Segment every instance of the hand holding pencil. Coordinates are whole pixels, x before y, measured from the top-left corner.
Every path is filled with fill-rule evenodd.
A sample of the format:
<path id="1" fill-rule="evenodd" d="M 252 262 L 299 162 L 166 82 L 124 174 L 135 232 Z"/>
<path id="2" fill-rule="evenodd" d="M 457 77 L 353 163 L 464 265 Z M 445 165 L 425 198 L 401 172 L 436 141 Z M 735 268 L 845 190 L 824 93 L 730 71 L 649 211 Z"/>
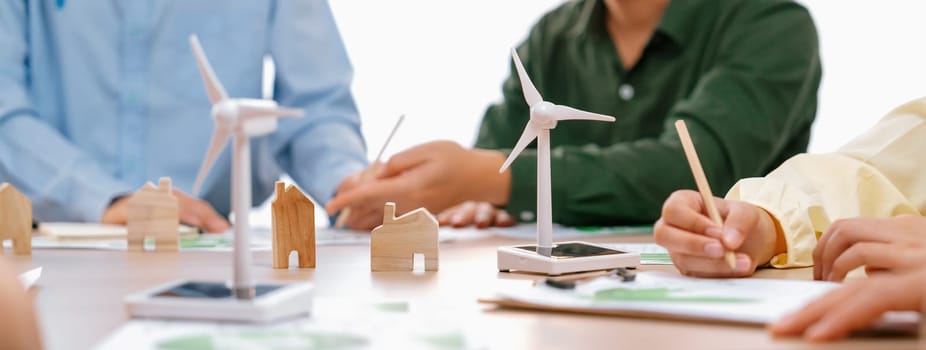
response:
<path id="1" fill-rule="evenodd" d="M 382 165 L 381 160 L 383 154 L 401 124 L 404 120 L 405 116 L 404 114 L 399 117 L 387 138 L 384 142 L 371 166 L 363 170 L 360 175 L 360 179 L 358 180 L 359 186 L 371 180 Z M 347 207 L 341 211 L 335 223 L 335 228 L 340 229 L 344 229 L 351 214 L 351 207 Z"/>
<path id="2" fill-rule="evenodd" d="M 718 227 L 723 227 L 723 222 L 713 200 L 713 195 L 710 187 L 691 138 L 688 132 L 687 126 L 683 120 L 677 120 L 675 126 L 697 186 L 698 190 L 701 195 L 704 205 L 714 225 Z M 734 252 L 725 250 L 724 259 L 731 269 L 736 270 L 736 258 Z"/>
<path id="3" fill-rule="evenodd" d="M 751 275 L 757 266 L 768 263 L 773 257 L 786 251 L 784 239 L 773 216 L 763 209 L 750 203 L 714 197 L 684 122 L 678 121 L 676 127 L 690 167 L 699 191 L 680 190 L 673 193 L 664 204 L 661 217 L 654 227 L 654 237 L 657 243 L 668 249 L 674 265 L 685 275 L 704 277 L 743 277 Z"/>

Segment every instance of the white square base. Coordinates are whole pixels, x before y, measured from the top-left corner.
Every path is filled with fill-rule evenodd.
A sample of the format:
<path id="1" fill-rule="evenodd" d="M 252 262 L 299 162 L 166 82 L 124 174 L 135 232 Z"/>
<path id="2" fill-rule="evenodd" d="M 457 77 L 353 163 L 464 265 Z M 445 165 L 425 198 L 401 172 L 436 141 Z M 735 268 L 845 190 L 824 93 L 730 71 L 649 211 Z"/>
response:
<path id="1" fill-rule="evenodd" d="M 238 299 L 233 297 L 229 289 L 222 290 L 224 284 L 220 282 L 177 281 L 138 293 L 126 296 L 125 300 L 129 314 L 134 317 L 143 318 L 158 318 L 249 322 L 263 322 L 308 315 L 312 306 L 312 287 L 309 283 L 265 284 L 258 284 L 258 296 L 253 299 Z M 191 284 L 208 284 L 212 287 L 210 291 L 229 291 L 220 295 L 194 295 L 195 293 L 174 293 L 180 287 Z"/>
<path id="2" fill-rule="evenodd" d="M 640 253 L 619 251 L 590 243 L 584 242 L 572 241 L 555 243 L 553 256 L 543 256 L 535 252 L 536 245 L 531 245 L 499 247 L 497 253 L 498 270 L 503 272 L 514 271 L 541 273 L 549 275 L 558 275 L 568 273 L 612 269 L 622 267 L 637 267 L 640 263 Z M 571 247 L 578 247 L 583 249 L 568 249 L 564 252 L 557 253 L 556 247 L 562 248 Z"/>

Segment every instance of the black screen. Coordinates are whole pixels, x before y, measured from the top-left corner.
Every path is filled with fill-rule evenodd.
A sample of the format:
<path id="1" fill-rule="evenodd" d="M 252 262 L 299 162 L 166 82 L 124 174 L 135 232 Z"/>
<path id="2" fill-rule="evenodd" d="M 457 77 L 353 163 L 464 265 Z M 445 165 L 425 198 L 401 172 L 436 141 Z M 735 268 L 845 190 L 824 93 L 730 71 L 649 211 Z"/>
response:
<path id="1" fill-rule="evenodd" d="M 555 244 L 552 250 L 551 257 L 558 258 L 571 258 L 578 257 L 597 256 L 619 254 L 624 254 L 626 252 L 580 243 L 563 243 L 563 244 Z M 534 252 L 536 251 L 536 246 L 518 246 L 514 248 Z"/>

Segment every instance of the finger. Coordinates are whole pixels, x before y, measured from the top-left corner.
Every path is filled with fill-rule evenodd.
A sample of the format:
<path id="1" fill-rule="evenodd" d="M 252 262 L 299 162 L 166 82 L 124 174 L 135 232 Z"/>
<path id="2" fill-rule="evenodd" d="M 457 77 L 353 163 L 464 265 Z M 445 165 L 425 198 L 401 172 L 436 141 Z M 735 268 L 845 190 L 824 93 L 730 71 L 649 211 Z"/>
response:
<path id="1" fill-rule="evenodd" d="M 459 210 L 457 210 L 451 218 L 450 222 L 453 227 L 464 227 L 469 225 L 473 223 L 476 215 L 477 203 L 472 201 L 466 201 L 459 206 Z"/>
<path id="2" fill-rule="evenodd" d="M 663 207 L 661 219 L 666 223 L 672 226 L 678 227 L 699 234 L 706 234 L 711 227 L 718 229 L 711 219 L 706 215 L 706 211 L 702 209 L 702 204 L 700 196 L 697 192 L 689 190 L 681 190 L 673 193 L 666 201 Z"/>
<path id="3" fill-rule="evenodd" d="M 495 214 L 497 210 L 491 203 L 485 202 L 480 202 L 476 204 L 475 213 L 473 221 L 478 228 L 485 228 L 493 225 L 496 216 Z"/>
<path id="4" fill-rule="evenodd" d="M 204 228 L 203 222 L 201 217 L 196 213 L 194 206 L 194 199 L 185 197 L 178 197 L 178 211 L 179 220 L 183 223 L 195 227 L 200 228 Z"/>
<path id="5" fill-rule="evenodd" d="M 746 238 L 746 234 L 752 233 L 757 226 L 759 219 L 759 214 L 762 209 L 752 204 L 738 201 L 725 201 L 724 209 L 718 208 L 724 218 L 722 237 L 721 240 L 725 247 L 732 250 L 736 250 L 740 248 Z"/>
<path id="6" fill-rule="evenodd" d="M 812 254 L 812 258 L 814 262 L 813 271 L 815 281 L 816 280 L 822 280 L 825 276 L 823 273 L 823 257 L 822 259 L 823 252 L 829 241 L 832 235 L 832 232 L 838 230 L 844 221 L 845 220 L 838 220 L 830 224 L 828 228 L 818 239 L 816 246 L 815 246 Z"/>
<path id="7" fill-rule="evenodd" d="M 383 207 L 352 207 L 352 213 L 347 223 L 347 227 L 352 230 L 367 231 L 372 229 L 382 224 L 383 216 Z"/>
<path id="8" fill-rule="evenodd" d="M 360 173 L 359 180 L 361 182 L 365 182 L 370 180 L 376 178 L 378 179 L 377 175 L 381 173 L 384 166 L 384 163 L 380 161 L 376 161 L 367 168 Z"/>
<path id="9" fill-rule="evenodd" d="M 516 220 L 507 211 L 499 209 L 496 213 L 495 222 L 495 226 L 500 227 L 508 227 L 516 225 Z"/>
<path id="10" fill-rule="evenodd" d="M 440 212 L 437 216 L 438 221 L 440 226 L 448 225 L 450 224 L 450 220 L 453 215 L 459 210 L 459 206 L 463 203 L 446 209 Z"/>
<path id="11" fill-rule="evenodd" d="M 828 232 L 829 238 L 821 249 L 820 260 L 815 261 L 815 264 L 820 264 L 821 278 L 826 278 L 830 273 L 833 263 L 838 256 L 855 243 L 869 241 L 881 241 L 878 237 L 882 233 L 877 226 L 872 220 L 859 218 L 860 219 L 838 220 Z"/>
<path id="12" fill-rule="evenodd" d="M 364 184 L 338 195 L 330 201 L 325 207 L 326 211 L 329 215 L 333 215 L 344 208 L 349 206 L 353 207 L 360 203 L 372 202 L 381 205 L 385 203 L 387 198 L 395 198 L 397 194 L 405 192 L 407 186 L 405 178 L 398 177 L 375 181 Z"/>
<path id="13" fill-rule="evenodd" d="M 833 309 L 841 307 L 845 299 L 853 294 L 859 289 L 860 285 L 857 283 L 843 286 L 830 291 L 812 301 L 798 310 L 782 317 L 773 323 L 768 327 L 768 331 L 775 336 L 789 336 L 800 335 L 809 327 L 820 320 L 824 315 Z"/>
<path id="14" fill-rule="evenodd" d="M 724 255 L 725 250 L 720 242 L 716 239 L 690 232 L 667 224 L 661 218 L 654 227 L 654 238 L 656 243 L 664 247 L 672 253 L 713 258 L 719 258 Z"/>
<path id="15" fill-rule="evenodd" d="M 852 245 L 844 253 L 837 257 L 825 278 L 828 281 L 842 281 L 850 271 L 862 266 L 870 266 L 874 268 L 880 268 L 889 269 L 898 265 L 896 251 L 889 244 L 873 242 L 863 242 Z"/>
<path id="16" fill-rule="evenodd" d="M 880 318 L 883 313 L 889 310 L 901 310 L 911 308 L 913 303 L 905 303 L 909 296 L 906 297 L 902 294 L 910 292 L 906 290 L 899 290 L 888 284 L 878 284 L 884 281 L 872 280 L 866 280 L 864 287 L 847 297 L 840 307 L 835 308 L 824 314 L 822 318 L 805 332 L 805 338 L 810 341 L 817 342 L 832 340 L 844 337 L 854 330 L 862 329 Z M 917 295 L 915 299 L 921 297 Z"/>
<path id="17" fill-rule="evenodd" d="M 740 253 L 736 255 L 736 265 L 735 269 L 731 268 L 723 258 L 710 258 L 699 256 L 680 254 L 670 254 L 673 262 L 682 274 L 690 276 L 699 277 L 717 278 L 722 277 L 748 277 L 754 272 L 755 266 L 749 256 L 745 254 Z"/>
<path id="18" fill-rule="evenodd" d="M 418 145 L 393 155 L 387 162 L 377 169 L 376 176 L 377 179 L 392 177 L 427 161 L 430 156 L 430 143 Z"/>

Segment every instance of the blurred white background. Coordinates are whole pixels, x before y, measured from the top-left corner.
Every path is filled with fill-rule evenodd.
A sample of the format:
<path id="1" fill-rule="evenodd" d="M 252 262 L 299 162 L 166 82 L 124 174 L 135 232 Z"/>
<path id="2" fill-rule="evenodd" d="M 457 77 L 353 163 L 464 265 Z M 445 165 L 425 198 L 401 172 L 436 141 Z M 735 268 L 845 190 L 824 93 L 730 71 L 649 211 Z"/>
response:
<path id="1" fill-rule="evenodd" d="M 405 113 L 408 118 L 386 152 L 387 156 L 413 145 L 434 139 L 450 139 L 465 145 L 472 145 L 481 116 L 488 104 L 499 99 L 501 83 L 508 73 L 509 49 L 521 41 L 539 16 L 560 4 L 563 0 L 503 0 L 436 1 L 431 0 L 354 1 L 332 0 L 331 5 L 355 69 L 354 93 L 363 119 L 363 131 L 368 143 L 370 158 L 374 157 L 399 114 Z M 895 0 L 876 2 L 856 0 L 802 0 L 814 16 L 820 36 L 824 74 L 820 94 L 818 115 L 810 147 L 811 152 L 831 152 L 852 136 L 861 133 L 896 105 L 926 94 L 926 22 L 921 19 L 926 10 L 926 0 Z"/>

